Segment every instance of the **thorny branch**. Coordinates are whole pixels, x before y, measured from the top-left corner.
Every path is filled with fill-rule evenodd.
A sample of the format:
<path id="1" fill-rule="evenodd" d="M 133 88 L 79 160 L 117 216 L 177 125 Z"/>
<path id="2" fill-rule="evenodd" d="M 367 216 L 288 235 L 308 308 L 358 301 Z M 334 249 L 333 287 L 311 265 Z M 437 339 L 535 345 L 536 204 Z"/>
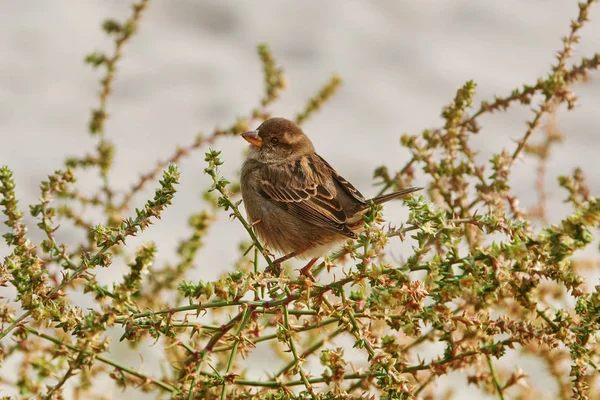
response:
<path id="1" fill-rule="evenodd" d="M 587 288 L 584 273 L 598 270 L 598 261 L 575 258 L 574 254 L 593 243 L 600 221 L 600 199 L 594 197 L 581 168 L 557 178 L 574 210 L 553 225 L 536 228 L 531 218 L 547 219 L 547 164 L 562 136 L 555 127 L 556 109 L 576 107 L 572 84 L 587 80 L 589 73 L 600 66 L 600 54 L 574 61 L 573 52 L 594 0 L 583 1 L 549 73 L 531 84 L 473 107 L 476 83 L 467 81 L 442 112 L 444 126 L 415 135 L 404 134 L 400 142 L 412 154 L 407 163 L 393 174 L 384 165 L 374 173 L 381 193 L 412 184 L 420 168 L 428 184 L 427 199 L 420 196 L 405 201 L 411 215 L 405 225 L 384 227 L 381 209 L 375 208 L 367 215 L 359 239 L 330 254 L 313 270 L 317 283 L 287 271 L 276 277 L 266 271 L 273 259 L 242 214 L 237 196 L 238 186 L 220 175 L 221 152 L 207 149 L 205 171 L 213 180 L 206 208 L 189 219 L 190 233 L 182 233 L 175 260 L 158 269 L 156 257 L 160 244 L 145 242 L 133 252 L 124 245 L 131 237 L 142 233 L 172 202 L 179 174 L 175 164 L 195 151 L 217 145 L 220 138 L 241 133 L 270 116 L 269 108 L 287 86 L 287 80 L 267 45 L 258 46 L 265 88 L 255 107 L 224 129 L 216 128 L 207 136 L 199 136 L 145 173 L 124 193 L 116 192 L 107 176 L 116 152 L 105 131 L 108 101 L 125 44 L 130 41 L 149 2 L 142 0 L 134 4 L 131 16 L 122 23 L 108 20 L 102 27 L 114 40 L 113 54 L 93 53 L 85 59 L 93 66 L 104 68 L 98 107 L 93 109 L 89 130 L 100 139 L 94 153 L 67 158 L 65 170 L 53 173 L 41 184 L 41 200 L 29 208 L 45 238 L 39 245 L 31 240 L 19 204 L 11 169 L 0 167 L 0 203 L 9 231 L 4 237 L 11 250 L 0 266 L 0 286 L 10 286 L 15 294 L 0 306 L 0 364 L 11 357 L 19 366 L 15 382 L 1 381 L 27 397 L 62 398 L 69 387 L 85 398 L 97 395 L 97 380 L 106 373 L 116 385 L 183 399 L 302 398 L 433 398 L 441 396 L 432 384 L 452 371 L 488 395 L 501 399 L 549 394 L 504 357 L 508 351 L 536 356 L 546 364 L 561 398 L 597 399 L 600 353 L 596 339 L 600 326 L 600 287 Z M 231 227 L 247 234 L 235 267 L 213 282 L 185 280 L 187 272 L 203 262 L 199 255 L 211 224 L 224 211 L 236 222 Z M 481 164 L 470 140 L 472 134 L 484 134 L 479 117 L 522 104 L 528 106 L 541 97 L 516 146 L 499 150 L 487 164 Z M 521 166 L 514 161 L 523 156 L 538 157 L 538 206 L 525 214 L 510 187 L 511 178 Z M 150 373 L 107 356 L 113 336 L 142 349 L 149 342 L 164 352 L 161 366 Z M 323 107 L 342 83 L 336 74 L 311 98 L 295 118 L 300 124 Z M 77 247 L 57 240 L 58 218 L 70 219 L 87 233 Z M 77 187 L 76 178 L 80 168 L 97 168 L 104 181 L 94 194 L 82 194 Z M 131 203 L 163 171 L 154 196 L 140 210 L 131 211 Z M 390 261 L 388 243 L 397 240 L 411 246 L 402 261 Z M 74 206 L 101 209 L 107 223 L 96 226 Z M 123 277 L 104 285 L 95 270 L 124 267 Z M 96 302 L 93 308 L 81 309 L 72 294 L 93 294 Z M 252 354 L 269 354 L 275 361 L 253 368 Z M 435 341 L 445 349 L 425 359 L 422 350 Z M 544 125 L 546 136 L 535 143 L 534 134 Z"/>

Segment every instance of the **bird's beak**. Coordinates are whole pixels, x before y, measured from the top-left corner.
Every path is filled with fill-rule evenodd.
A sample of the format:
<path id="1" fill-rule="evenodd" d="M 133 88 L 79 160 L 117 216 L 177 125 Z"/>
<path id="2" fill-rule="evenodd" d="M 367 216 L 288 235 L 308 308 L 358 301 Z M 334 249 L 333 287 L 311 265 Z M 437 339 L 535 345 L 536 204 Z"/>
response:
<path id="1" fill-rule="evenodd" d="M 254 130 L 255 131 L 244 132 L 241 136 L 252 145 L 260 148 L 263 144 L 262 138 L 258 135 L 258 131 Z"/>

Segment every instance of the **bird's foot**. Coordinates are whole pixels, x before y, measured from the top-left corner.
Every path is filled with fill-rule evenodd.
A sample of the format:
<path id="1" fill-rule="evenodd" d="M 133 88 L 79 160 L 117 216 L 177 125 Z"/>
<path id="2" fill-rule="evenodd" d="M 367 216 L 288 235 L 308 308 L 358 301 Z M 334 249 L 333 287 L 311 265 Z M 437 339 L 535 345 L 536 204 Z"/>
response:
<path id="1" fill-rule="evenodd" d="M 315 279 L 311 272 L 311 269 L 318 259 L 319 258 L 313 258 L 302 268 L 300 270 L 300 274 L 306 277 L 315 283 Z"/>
<path id="2" fill-rule="evenodd" d="M 270 273 L 272 273 L 275 277 L 279 277 L 281 274 L 281 263 L 279 260 L 275 260 L 271 263 L 273 264 L 269 266 L 265 269 L 265 272 Z"/>
<path id="3" fill-rule="evenodd" d="M 296 252 L 292 252 L 288 254 L 272 261 L 272 266 L 267 267 L 266 272 L 270 272 L 277 277 L 279 277 L 281 273 L 281 264 L 285 261 L 289 260 L 291 258 L 295 257 L 298 253 Z"/>

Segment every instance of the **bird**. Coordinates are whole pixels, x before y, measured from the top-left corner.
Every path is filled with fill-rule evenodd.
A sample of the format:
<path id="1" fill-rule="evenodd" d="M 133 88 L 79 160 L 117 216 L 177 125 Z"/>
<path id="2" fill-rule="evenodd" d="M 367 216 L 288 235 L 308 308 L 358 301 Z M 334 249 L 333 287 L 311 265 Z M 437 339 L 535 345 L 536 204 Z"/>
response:
<path id="1" fill-rule="evenodd" d="M 324 158 L 317 154 L 311 140 L 295 122 L 284 118 L 276 117 L 265 120 L 256 130 L 240 134 L 250 145 L 241 169 L 240 181 L 242 198 L 248 219 L 259 239 L 267 248 L 283 255 L 272 262 L 278 269 L 282 262 L 294 257 L 311 260 L 300 271 L 302 275 L 314 280 L 310 270 L 316 261 L 324 254 L 335 246 L 349 239 L 356 239 L 364 224 L 362 216 L 370 207 L 370 202 L 381 204 L 420 190 L 420 187 L 412 187 L 367 200 L 351 183 L 340 175 Z"/>

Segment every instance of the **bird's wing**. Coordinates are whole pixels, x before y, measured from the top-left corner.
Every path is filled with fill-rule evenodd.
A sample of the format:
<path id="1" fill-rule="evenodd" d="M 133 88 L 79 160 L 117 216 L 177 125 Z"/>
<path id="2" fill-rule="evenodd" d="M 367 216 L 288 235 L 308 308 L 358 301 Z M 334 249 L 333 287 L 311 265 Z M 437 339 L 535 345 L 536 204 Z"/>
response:
<path id="1" fill-rule="evenodd" d="M 308 159 L 303 162 L 296 162 L 289 164 L 289 169 L 285 175 L 285 179 L 270 179 L 268 174 L 260 183 L 262 194 L 267 198 L 291 214 L 307 222 L 350 238 L 358 237 L 347 224 L 348 217 L 340 203 L 336 198 L 334 190 L 328 189 L 326 184 L 328 176 L 323 176 L 314 165 L 315 160 Z"/>
<path id="2" fill-rule="evenodd" d="M 335 170 L 328 162 L 321 157 L 322 156 L 317 155 L 317 156 L 329 170 L 332 176 L 346 193 L 359 202 L 366 205 L 367 202 L 363 195 L 348 181 L 340 175 Z"/>

